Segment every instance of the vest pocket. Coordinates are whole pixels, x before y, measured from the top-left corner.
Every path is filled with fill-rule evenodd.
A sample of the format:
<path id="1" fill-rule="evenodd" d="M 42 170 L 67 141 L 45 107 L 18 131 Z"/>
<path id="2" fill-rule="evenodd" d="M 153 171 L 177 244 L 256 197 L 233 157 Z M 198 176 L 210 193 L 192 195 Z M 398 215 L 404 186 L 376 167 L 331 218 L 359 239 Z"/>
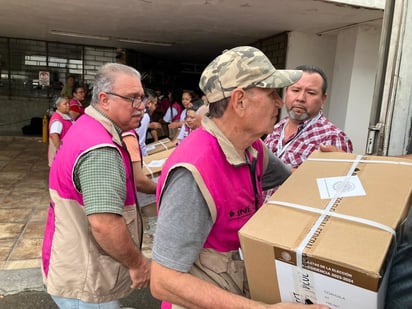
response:
<path id="1" fill-rule="evenodd" d="M 128 230 L 134 242 L 139 249 L 140 247 L 140 228 L 142 224 L 142 223 L 138 215 L 137 210 L 135 206 L 126 206 L 124 209 L 123 213 L 123 217 L 126 223 L 127 227 Z"/>
<path id="2" fill-rule="evenodd" d="M 110 291 L 116 288 L 118 280 L 121 280 L 120 275 L 120 271 L 121 265 L 108 255 L 98 255 L 98 261 L 96 265 L 99 269 L 97 269 L 96 274 L 96 279 L 92 284 L 94 285 L 92 290 L 96 292 L 96 294 L 100 294 L 104 295 Z"/>
<path id="3" fill-rule="evenodd" d="M 249 292 L 244 289 L 247 285 L 245 281 L 246 280 L 244 264 L 243 261 L 237 259 L 238 251 L 221 252 L 211 249 L 202 249 L 201 253 L 190 271 L 191 274 L 210 283 L 214 284 L 226 290 L 239 295 L 248 296 Z"/>

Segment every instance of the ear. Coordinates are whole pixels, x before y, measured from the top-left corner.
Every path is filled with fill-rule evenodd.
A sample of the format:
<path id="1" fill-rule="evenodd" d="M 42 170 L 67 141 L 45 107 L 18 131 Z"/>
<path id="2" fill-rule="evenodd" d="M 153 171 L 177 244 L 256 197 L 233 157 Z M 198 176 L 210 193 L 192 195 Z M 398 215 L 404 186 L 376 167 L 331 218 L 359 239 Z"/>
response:
<path id="1" fill-rule="evenodd" d="M 98 103 L 100 107 L 104 110 L 108 110 L 110 105 L 109 100 L 109 96 L 104 92 L 100 92 L 98 95 Z"/>
<path id="2" fill-rule="evenodd" d="M 240 88 L 236 88 L 236 89 L 232 91 L 231 98 L 231 103 L 233 107 L 234 110 L 238 112 L 242 112 L 244 111 L 246 106 L 244 101 L 246 97 L 246 95 L 245 90 L 244 90 Z"/>
<path id="3" fill-rule="evenodd" d="M 327 99 L 328 94 L 326 93 L 322 95 L 322 102 L 321 109 L 323 109 Z"/>

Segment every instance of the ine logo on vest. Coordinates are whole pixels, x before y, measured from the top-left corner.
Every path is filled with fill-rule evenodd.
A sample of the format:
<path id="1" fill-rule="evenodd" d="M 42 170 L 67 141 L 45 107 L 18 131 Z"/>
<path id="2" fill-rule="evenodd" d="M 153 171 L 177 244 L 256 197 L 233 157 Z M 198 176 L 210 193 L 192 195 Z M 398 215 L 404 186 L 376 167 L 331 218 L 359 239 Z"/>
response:
<path id="1" fill-rule="evenodd" d="M 230 210 L 229 214 L 229 218 L 233 220 L 235 220 L 241 218 L 245 216 L 249 216 L 251 214 L 252 210 L 253 209 L 249 206 L 248 206 L 241 209 L 234 210 Z"/>

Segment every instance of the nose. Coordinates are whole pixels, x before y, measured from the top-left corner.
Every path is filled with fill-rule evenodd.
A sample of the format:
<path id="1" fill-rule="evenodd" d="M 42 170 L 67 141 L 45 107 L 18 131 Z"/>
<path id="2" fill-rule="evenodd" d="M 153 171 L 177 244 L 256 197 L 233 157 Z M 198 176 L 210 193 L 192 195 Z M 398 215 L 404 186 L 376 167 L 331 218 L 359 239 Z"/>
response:
<path id="1" fill-rule="evenodd" d="M 298 91 L 300 92 L 296 93 L 296 100 L 299 101 L 305 101 L 306 95 L 305 97 L 305 92 L 303 91 Z"/>

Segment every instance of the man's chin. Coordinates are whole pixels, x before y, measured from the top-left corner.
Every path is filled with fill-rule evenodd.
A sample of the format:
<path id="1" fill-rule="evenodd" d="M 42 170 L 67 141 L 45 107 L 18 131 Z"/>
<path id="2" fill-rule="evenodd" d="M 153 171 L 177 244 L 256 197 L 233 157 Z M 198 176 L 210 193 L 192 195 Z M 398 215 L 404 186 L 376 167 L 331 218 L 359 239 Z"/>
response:
<path id="1" fill-rule="evenodd" d="M 309 115 L 306 113 L 298 113 L 291 111 L 287 113 L 290 119 L 301 122 L 306 120 L 309 119 Z"/>
<path id="2" fill-rule="evenodd" d="M 127 131 L 132 129 L 136 129 L 140 124 L 140 118 L 132 118 L 132 120 L 127 124 L 123 130 L 123 131 Z"/>

